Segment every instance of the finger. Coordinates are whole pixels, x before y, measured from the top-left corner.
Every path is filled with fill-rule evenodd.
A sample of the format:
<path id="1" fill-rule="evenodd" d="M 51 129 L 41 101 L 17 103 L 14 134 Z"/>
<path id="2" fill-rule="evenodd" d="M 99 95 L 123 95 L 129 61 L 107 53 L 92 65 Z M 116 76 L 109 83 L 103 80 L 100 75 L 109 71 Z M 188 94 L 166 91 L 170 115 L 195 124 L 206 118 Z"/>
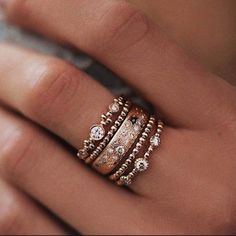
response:
<path id="1" fill-rule="evenodd" d="M 128 81 L 137 88 L 164 113 L 164 115 L 177 125 L 196 127 L 213 125 L 223 119 L 219 111 L 221 111 L 231 117 L 232 109 L 235 113 L 235 91 L 232 87 L 222 80 L 213 75 L 208 74 L 206 71 L 188 57 L 183 50 L 165 36 L 158 27 L 151 22 L 139 11 L 124 1 L 89 1 L 83 0 L 75 1 L 48 1 L 43 4 L 39 1 L 12 0 L 7 8 L 8 16 L 11 21 L 26 27 L 45 34 L 56 39 L 73 45 L 92 55 Z M 222 99 L 222 97 L 227 97 L 227 99 Z"/>
<path id="2" fill-rule="evenodd" d="M 133 228 L 140 216 L 139 211 L 142 206 L 137 206 L 137 197 L 133 194 L 120 189 L 99 177 L 94 173 L 78 163 L 71 155 L 40 130 L 27 123 L 21 119 L 13 116 L 11 114 L 1 111 L 0 118 L 0 173 L 7 179 L 32 196 L 65 221 L 84 234 L 125 233 L 127 228 L 131 228 L 134 233 L 138 232 Z M 132 208 L 132 217 L 129 216 Z M 114 222 L 120 222 L 120 224 L 114 224 Z M 135 223 L 130 222 L 131 219 Z"/>
<path id="3" fill-rule="evenodd" d="M 0 60 L 0 78 L 0 99 L 10 106 L 18 110 L 35 121 L 48 128 L 76 147 L 88 133 L 88 128 L 100 115 L 93 116 L 93 113 L 97 113 L 96 110 L 104 106 L 100 103 L 104 98 L 104 105 L 107 101 L 112 99 L 110 94 L 102 87 L 101 87 L 89 78 L 83 79 L 84 74 L 54 59 L 50 59 L 47 57 L 7 45 L 1 45 L 1 52 L 6 55 L 4 60 Z M 59 87 L 67 83 L 56 78 L 60 70 L 66 71 L 74 70 L 68 74 L 73 79 L 78 80 L 66 87 L 65 91 L 59 96 L 57 96 L 57 101 L 54 100 L 54 95 L 58 93 L 56 86 L 48 88 L 53 81 L 57 80 L 57 83 L 63 83 Z M 69 102 L 65 102 L 72 89 L 72 86 L 76 86 L 77 81 L 79 82 L 78 95 L 72 97 Z M 98 92 L 103 98 L 91 98 L 91 94 Z M 146 185 L 143 185 L 137 192 L 144 192 Z M 50 72 L 44 72 L 45 68 L 42 66 L 49 64 L 46 68 Z M 56 71 L 53 74 L 48 76 L 53 69 Z M 98 87 L 93 89 L 93 82 Z M 94 110 L 86 109 L 94 106 Z M 81 96 L 85 97 L 81 102 Z M 52 104 L 49 107 L 48 103 Z M 90 115 L 93 118 L 90 120 Z M 85 103 L 88 104 L 86 108 Z M 85 130 L 83 126 L 87 127 Z"/>
<path id="4" fill-rule="evenodd" d="M 7 45 L 0 45 L 0 99 L 9 106 L 11 106 L 40 124 L 49 129 L 75 147 L 81 146 L 83 139 L 87 138 L 90 127 L 98 122 L 101 115 L 107 110 L 107 106 L 112 102 L 113 98 L 110 92 L 90 78 L 86 74 L 59 60 L 27 51 Z"/>
<path id="5" fill-rule="evenodd" d="M 31 199 L 2 180 L 0 180 L 0 234 L 3 235 L 66 235 L 69 233 L 54 219 L 44 210 L 35 204 Z"/>

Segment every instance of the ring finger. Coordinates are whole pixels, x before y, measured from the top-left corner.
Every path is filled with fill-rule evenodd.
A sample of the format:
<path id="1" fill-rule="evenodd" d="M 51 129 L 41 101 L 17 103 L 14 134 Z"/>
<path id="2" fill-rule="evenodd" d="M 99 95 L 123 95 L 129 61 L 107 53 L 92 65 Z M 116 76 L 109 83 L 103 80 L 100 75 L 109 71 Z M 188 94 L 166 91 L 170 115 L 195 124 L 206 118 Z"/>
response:
<path id="1" fill-rule="evenodd" d="M 82 140 L 85 139 L 88 134 L 89 127 L 97 122 L 100 116 L 104 112 L 105 106 L 112 101 L 112 96 L 105 88 L 98 84 L 82 72 L 77 70 L 61 61 L 28 51 L 8 45 L 0 45 L 1 51 L 5 56 L 4 60 L 0 57 L 0 90 L 0 100 L 9 106 L 19 111 L 34 121 L 47 128 L 77 149 L 82 144 Z M 135 191 L 144 193 L 148 191 L 146 185 L 142 185 L 135 189 L 135 185 L 131 185 Z M 169 135 L 171 128 L 165 128 L 169 140 L 172 135 Z"/>

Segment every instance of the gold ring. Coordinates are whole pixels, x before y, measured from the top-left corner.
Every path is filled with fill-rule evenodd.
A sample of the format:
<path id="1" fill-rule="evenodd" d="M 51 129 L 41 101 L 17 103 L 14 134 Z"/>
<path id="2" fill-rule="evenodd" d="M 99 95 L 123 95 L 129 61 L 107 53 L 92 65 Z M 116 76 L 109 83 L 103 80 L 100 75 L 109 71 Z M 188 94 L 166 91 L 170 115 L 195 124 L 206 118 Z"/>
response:
<path id="1" fill-rule="evenodd" d="M 117 182 L 118 185 L 129 185 L 131 184 L 134 177 L 139 173 L 147 170 L 149 166 L 149 159 L 151 154 L 154 150 L 156 148 L 160 145 L 161 140 L 160 137 L 164 126 L 163 122 L 159 120 L 158 123 L 158 125 L 156 133 L 151 137 L 149 142 L 150 142 L 149 146 L 147 150 L 142 158 L 138 158 L 135 160 L 134 167 L 128 174 L 129 175 L 124 175 L 120 177 L 120 178 Z"/>
<path id="2" fill-rule="evenodd" d="M 122 160 L 125 155 L 130 149 L 135 142 L 148 120 L 149 115 L 141 108 L 135 105 L 131 109 L 126 118 L 122 124 L 119 129 L 115 134 L 112 139 L 102 152 L 94 162 L 93 161 L 92 167 L 102 174 L 109 174 Z"/>
<path id="3" fill-rule="evenodd" d="M 114 99 L 113 103 L 109 106 L 109 110 L 101 116 L 100 124 L 93 125 L 90 130 L 89 138 L 84 141 L 84 145 L 78 152 L 78 157 L 83 160 L 99 173 L 106 175 L 110 180 L 114 181 L 118 185 L 130 185 L 138 174 L 148 169 L 150 160 L 151 153 L 161 144 L 161 135 L 164 125 L 162 121 L 156 119 L 154 115 L 150 115 L 145 110 L 138 106 L 133 104 L 128 100 L 120 97 Z"/>

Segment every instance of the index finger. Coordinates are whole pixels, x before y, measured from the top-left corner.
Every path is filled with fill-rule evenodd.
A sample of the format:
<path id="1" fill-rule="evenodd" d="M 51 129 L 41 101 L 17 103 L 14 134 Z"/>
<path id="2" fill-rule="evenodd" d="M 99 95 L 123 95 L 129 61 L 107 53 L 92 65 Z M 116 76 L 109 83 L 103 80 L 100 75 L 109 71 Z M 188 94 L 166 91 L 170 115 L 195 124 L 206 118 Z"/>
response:
<path id="1" fill-rule="evenodd" d="M 125 1 L 109 1 L 103 0 L 99 1 L 73 0 L 50 1 L 44 2 L 37 0 L 33 1 L 17 0 L 12 0 L 7 8 L 8 16 L 11 21 L 77 47 L 91 55 L 107 66 L 139 90 L 148 99 L 153 102 L 174 125 L 184 126 L 199 127 L 212 125 L 218 123 L 220 119 L 226 119 L 219 113 L 230 114 L 236 108 L 232 106 L 235 100 L 235 90 L 228 84 L 215 76 L 210 74 L 186 55 L 184 51 L 173 42 L 167 38 L 165 34 L 160 30 L 158 26 L 153 24 L 143 13 L 132 6 Z"/>

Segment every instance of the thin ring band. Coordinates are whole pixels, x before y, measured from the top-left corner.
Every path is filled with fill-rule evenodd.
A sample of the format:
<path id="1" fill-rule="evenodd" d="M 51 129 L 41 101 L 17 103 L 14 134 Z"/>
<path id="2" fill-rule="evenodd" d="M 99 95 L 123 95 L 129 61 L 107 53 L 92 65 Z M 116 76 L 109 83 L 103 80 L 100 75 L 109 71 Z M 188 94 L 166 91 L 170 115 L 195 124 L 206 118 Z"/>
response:
<path id="1" fill-rule="evenodd" d="M 129 156 L 121 166 L 116 172 L 109 176 L 109 179 L 115 181 L 127 170 L 132 163 L 133 160 L 135 159 L 146 140 L 155 122 L 155 117 L 153 116 L 151 116 L 139 140 L 136 144 L 135 148 L 134 148 Z"/>
<path id="2" fill-rule="evenodd" d="M 161 141 L 160 138 L 161 134 L 163 130 L 164 126 L 163 122 L 160 119 L 158 122 L 158 125 L 156 133 L 150 139 L 150 144 L 147 151 L 145 153 L 143 158 L 139 158 L 135 160 L 134 167 L 132 171 L 127 175 L 125 176 L 126 175 L 121 176 L 119 180 L 116 183 L 119 185 L 129 185 L 131 184 L 133 179 L 137 174 L 146 170 L 149 166 L 149 160 L 150 156 L 154 149 L 155 148 L 159 146 Z"/>
<path id="3" fill-rule="evenodd" d="M 85 163 L 89 164 L 93 162 L 99 155 L 110 141 L 121 125 L 128 113 L 131 107 L 131 103 L 130 101 L 126 101 L 120 114 L 114 124 L 110 129 L 107 134 L 103 140 L 96 148 L 92 153 L 85 161 Z"/>
<path id="4" fill-rule="evenodd" d="M 120 107 L 124 105 L 124 99 L 123 97 L 119 97 L 114 99 L 112 104 L 109 107 L 109 109 L 107 113 L 101 115 L 101 119 L 100 124 L 94 125 L 90 128 L 90 137 L 86 140 L 84 140 L 84 147 L 80 149 L 79 150 L 77 154 L 78 157 L 83 160 L 87 158 L 89 154 L 89 152 L 93 150 L 96 147 L 95 144 L 96 141 L 102 141 L 106 133 L 105 128 L 108 125 L 113 122 L 112 118 L 120 109 Z"/>
<path id="5" fill-rule="evenodd" d="M 123 158 L 132 146 L 148 121 L 149 115 L 141 108 L 139 106 L 133 105 L 125 120 L 122 124 L 119 129 L 113 137 L 112 139 L 92 165 L 92 167 L 102 174 L 109 174 L 117 165 Z"/>

